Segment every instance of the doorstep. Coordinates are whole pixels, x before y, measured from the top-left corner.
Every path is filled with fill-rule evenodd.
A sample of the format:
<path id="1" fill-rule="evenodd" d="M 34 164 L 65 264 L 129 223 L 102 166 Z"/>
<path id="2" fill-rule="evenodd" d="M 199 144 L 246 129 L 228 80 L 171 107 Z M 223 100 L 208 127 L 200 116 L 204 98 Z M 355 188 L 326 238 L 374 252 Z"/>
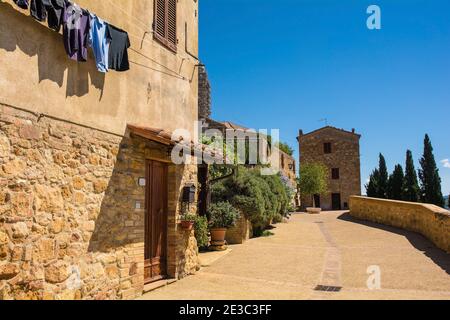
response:
<path id="1" fill-rule="evenodd" d="M 203 252 L 199 253 L 199 256 L 201 267 L 208 267 L 220 259 L 232 252 L 231 248 L 226 249 L 228 250 L 222 251 L 211 251 Z"/>
<path id="2" fill-rule="evenodd" d="M 163 287 L 171 284 L 177 281 L 176 279 L 165 279 L 163 280 L 162 280 L 150 283 L 144 286 L 143 293 L 145 294 L 147 293 Z"/>

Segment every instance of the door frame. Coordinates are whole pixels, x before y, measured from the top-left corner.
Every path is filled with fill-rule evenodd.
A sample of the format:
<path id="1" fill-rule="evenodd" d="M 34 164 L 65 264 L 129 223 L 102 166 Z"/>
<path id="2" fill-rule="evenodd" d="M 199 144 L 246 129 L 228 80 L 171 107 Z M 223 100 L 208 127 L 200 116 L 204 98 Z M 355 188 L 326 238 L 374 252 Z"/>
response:
<path id="1" fill-rule="evenodd" d="M 147 251 L 152 249 L 152 240 L 148 243 L 149 232 L 151 232 L 152 221 L 147 222 L 147 219 L 151 218 L 151 196 L 152 180 L 153 178 L 151 170 L 152 164 L 156 162 L 162 165 L 164 169 L 164 176 L 166 188 L 164 195 L 164 230 L 164 235 L 162 247 L 164 251 L 164 255 L 160 258 L 164 259 L 164 269 L 163 274 L 155 277 L 145 278 L 145 271 L 144 274 L 144 283 L 147 284 L 168 278 L 168 262 L 169 248 L 168 244 L 169 222 L 168 216 L 169 214 L 169 175 L 168 170 L 169 164 L 163 161 L 151 159 L 147 159 L 145 162 L 146 187 L 145 185 L 145 216 L 144 239 L 144 270 L 152 265 L 151 260 L 145 258 Z"/>

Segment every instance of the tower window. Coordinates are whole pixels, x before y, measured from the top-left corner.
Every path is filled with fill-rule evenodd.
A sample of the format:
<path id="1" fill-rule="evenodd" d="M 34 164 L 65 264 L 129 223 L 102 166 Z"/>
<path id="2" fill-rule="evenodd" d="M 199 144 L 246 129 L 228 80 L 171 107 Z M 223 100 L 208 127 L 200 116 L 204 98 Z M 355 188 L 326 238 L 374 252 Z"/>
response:
<path id="1" fill-rule="evenodd" d="M 324 153 L 327 154 L 331 154 L 332 152 L 332 147 L 331 143 L 324 143 Z"/>

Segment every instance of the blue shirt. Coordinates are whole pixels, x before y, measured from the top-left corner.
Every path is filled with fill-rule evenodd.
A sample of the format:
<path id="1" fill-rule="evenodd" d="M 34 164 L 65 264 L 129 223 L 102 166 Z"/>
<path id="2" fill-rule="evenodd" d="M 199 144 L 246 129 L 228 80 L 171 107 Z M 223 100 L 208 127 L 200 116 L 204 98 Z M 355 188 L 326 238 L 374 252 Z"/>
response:
<path id="1" fill-rule="evenodd" d="M 89 44 L 93 50 L 96 61 L 98 71 L 103 72 L 108 72 L 109 58 L 109 51 L 111 40 L 112 40 L 107 23 L 95 15 L 91 14 L 91 25 L 89 35 Z"/>

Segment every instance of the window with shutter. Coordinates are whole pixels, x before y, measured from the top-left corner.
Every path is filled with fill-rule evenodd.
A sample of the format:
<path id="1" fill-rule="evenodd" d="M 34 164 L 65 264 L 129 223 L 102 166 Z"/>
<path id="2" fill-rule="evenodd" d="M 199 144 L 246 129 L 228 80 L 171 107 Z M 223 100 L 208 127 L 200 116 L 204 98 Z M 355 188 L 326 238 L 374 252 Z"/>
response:
<path id="1" fill-rule="evenodd" d="M 177 0 L 154 0 L 154 34 L 156 39 L 164 45 L 174 51 L 178 50 L 177 49 L 177 25 L 176 21 L 177 13 Z"/>

